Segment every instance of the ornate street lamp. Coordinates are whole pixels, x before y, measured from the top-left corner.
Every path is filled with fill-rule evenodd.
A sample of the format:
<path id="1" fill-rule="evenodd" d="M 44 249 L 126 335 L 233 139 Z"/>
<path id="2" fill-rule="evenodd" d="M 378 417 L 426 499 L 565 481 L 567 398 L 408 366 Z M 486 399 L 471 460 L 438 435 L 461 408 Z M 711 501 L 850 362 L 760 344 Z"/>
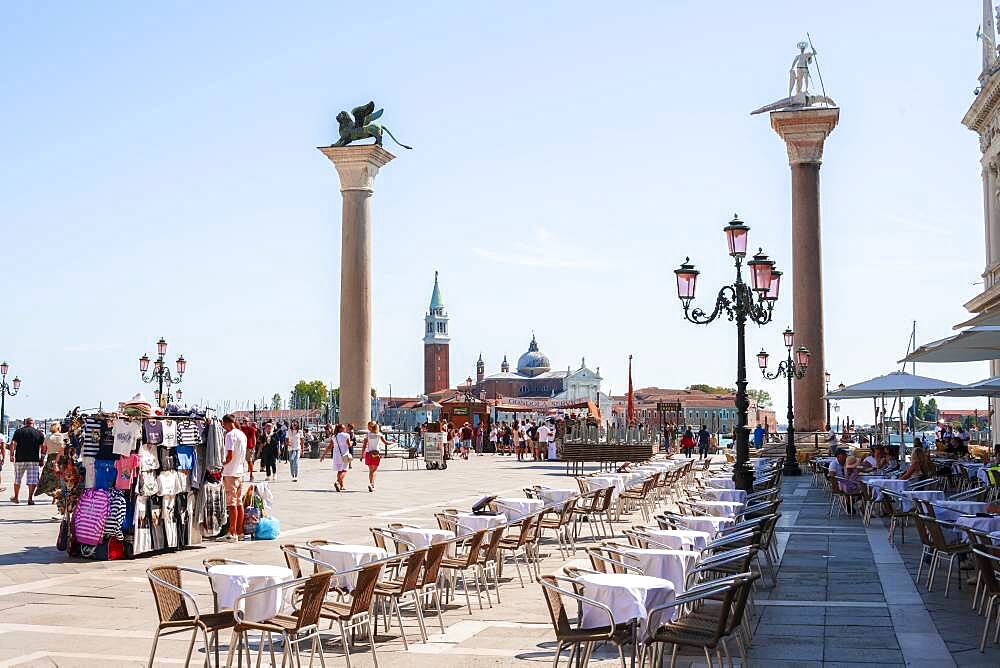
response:
<path id="1" fill-rule="evenodd" d="M 826 428 L 828 432 L 831 428 L 831 402 L 828 396 L 829 392 L 829 385 L 831 378 L 831 373 L 827 370 L 824 374 L 826 402 Z"/>
<path id="2" fill-rule="evenodd" d="M 152 372 L 147 376 L 150 366 L 151 359 L 144 353 L 139 359 L 140 374 L 143 382 L 157 384 L 157 389 L 153 394 L 159 408 L 163 408 L 172 398 L 170 391 L 171 386 L 182 382 L 187 362 L 182 354 L 176 359 L 176 377 L 172 374 L 165 360 L 168 344 L 162 336 L 157 342 L 157 358 L 153 362 Z M 167 387 L 167 392 L 163 392 L 165 383 Z M 182 391 L 178 390 L 178 400 Z"/>
<path id="3" fill-rule="evenodd" d="M 16 396 L 20 389 L 22 380 L 16 375 L 9 384 L 6 380 L 9 370 L 9 364 L 5 361 L 0 364 L 0 435 L 6 436 L 6 427 L 5 402 L 6 396 Z"/>
<path id="4" fill-rule="evenodd" d="M 738 489 L 753 492 L 753 471 L 749 464 L 749 430 L 747 425 L 749 402 L 747 391 L 745 341 L 745 325 L 748 320 L 761 326 L 771 321 L 774 305 L 779 295 L 781 272 L 774 269 L 774 263 L 761 250 L 747 263 L 750 273 L 751 285 L 743 282 L 742 269 L 747 250 L 749 227 L 735 216 L 724 228 L 729 252 L 734 259 L 736 272 L 735 283 L 720 288 L 713 313 L 708 314 L 701 308 L 690 309 L 695 295 L 698 272 L 688 258 L 675 272 L 678 295 L 682 305 L 685 319 L 696 324 L 709 324 L 724 313 L 730 321 L 735 320 L 737 329 L 737 393 L 736 398 L 737 420 L 735 429 L 736 443 L 736 460 L 733 479 Z"/>
<path id="5" fill-rule="evenodd" d="M 780 363 L 776 371 L 772 375 L 767 372 L 768 353 L 762 349 L 757 356 L 759 367 L 764 378 L 771 380 L 783 377 L 787 380 L 787 438 L 785 460 L 783 471 L 784 475 L 793 476 L 801 475 L 801 470 L 797 462 L 796 449 L 794 438 L 794 419 L 792 385 L 793 379 L 800 379 L 804 377 L 808 367 L 811 354 L 806 348 L 800 346 L 793 354 L 794 342 L 794 333 L 789 327 L 783 334 L 783 340 L 787 353 L 787 358 Z"/>

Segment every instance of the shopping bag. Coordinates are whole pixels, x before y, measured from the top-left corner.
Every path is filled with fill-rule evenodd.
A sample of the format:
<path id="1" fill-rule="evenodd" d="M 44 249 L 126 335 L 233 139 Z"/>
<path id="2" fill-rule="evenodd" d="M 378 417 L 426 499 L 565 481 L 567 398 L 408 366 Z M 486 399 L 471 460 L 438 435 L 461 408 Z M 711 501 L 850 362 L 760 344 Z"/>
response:
<path id="1" fill-rule="evenodd" d="M 263 517 L 258 521 L 256 529 L 255 538 L 259 540 L 273 540 L 278 538 L 280 533 L 280 523 L 276 517 Z"/>

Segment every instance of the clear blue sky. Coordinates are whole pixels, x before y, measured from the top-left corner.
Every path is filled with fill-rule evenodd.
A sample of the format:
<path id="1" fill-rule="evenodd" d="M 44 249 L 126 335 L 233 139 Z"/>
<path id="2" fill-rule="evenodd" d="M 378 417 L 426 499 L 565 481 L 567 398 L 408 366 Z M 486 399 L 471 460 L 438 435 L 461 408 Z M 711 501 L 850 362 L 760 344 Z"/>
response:
<path id="1" fill-rule="evenodd" d="M 980 69 L 980 2 L 702 3 L 443 3 L 267 3 L 22 3 L 6 6 L 2 38 L 0 218 L 5 261 L 0 354 L 25 381 L 22 396 L 7 403 L 12 414 L 53 415 L 79 404 L 115 403 L 139 390 L 136 359 L 162 335 L 189 360 L 186 397 L 239 400 L 286 392 L 298 378 L 338 378 L 339 191 L 335 170 L 315 148 L 335 139 L 335 113 L 372 98 L 387 110 L 383 119 L 401 140 L 414 146 L 380 173 L 373 205 L 375 248 L 375 381 L 380 392 L 416 393 L 422 388 L 422 319 L 436 268 L 452 318 L 452 381 L 470 375 L 481 351 L 491 372 L 525 350 L 533 329 L 556 368 L 587 358 L 616 394 L 625 390 L 627 355 L 633 353 L 636 385 L 733 384 L 733 327 L 696 327 L 682 322 L 671 271 L 688 254 L 702 269 L 702 298 L 731 275 L 720 229 L 736 210 L 752 226 L 751 241 L 790 267 L 789 176 L 784 148 L 765 118 L 748 112 L 784 95 L 795 43 L 811 30 L 828 94 L 842 107 L 841 123 L 827 143 L 822 179 L 827 360 L 835 382 L 852 383 L 895 368 L 915 318 L 921 341 L 942 337 L 960 320 L 984 265 L 981 180 L 976 136 L 961 125 Z M 776 351 L 791 312 L 787 290 L 773 325 L 750 334 L 749 348 Z M 921 372 L 964 382 L 987 376 L 986 364 L 923 366 Z M 755 382 L 780 396 L 780 384 Z M 855 412 L 869 420 L 864 401 Z"/>

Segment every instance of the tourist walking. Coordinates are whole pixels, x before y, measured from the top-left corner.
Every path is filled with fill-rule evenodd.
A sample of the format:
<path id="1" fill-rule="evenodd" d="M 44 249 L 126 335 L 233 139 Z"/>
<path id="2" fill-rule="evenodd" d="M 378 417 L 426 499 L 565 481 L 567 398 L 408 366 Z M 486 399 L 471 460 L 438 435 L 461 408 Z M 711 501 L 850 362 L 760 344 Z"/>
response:
<path id="1" fill-rule="evenodd" d="M 251 483 L 254 478 L 254 463 L 258 456 L 257 449 L 257 424 L 250 422 L 245 416 L 241 418 L 240 430 L 246 438 L 247 442 L 246 454 L 247 466 Z"/>
<path id="2" fill-rule="evenodd" d="M 27 417 L 24 421 L 24 425 L 15 431 L 12 437 L 10 447 L 11 460 L 14 464 L 14 476 L 13 495 L 10 500 L 16 504 L 20 503 L 19 494 L 22 483 L 26 481 L 28 490 L 27 499 L 28 505 L 34 505 L 34 492 L 39 480 L 39 462 L 41 457 L 44 438 L 43 434 L 35 428 L 33 418 Z"/>
<path id="3" fill-rule="evenodd" d="M 352 423 L 348 423 L 345 428 L 348 439 L 349 450 L 351 457 L 348 461 L 348 469 L 352 468 L 352 464 L 355 453 L 356 440 L 355 427 Z"/>
<path id="4" fill-rule="evenodd" d="M 711 435 L 706 425 L 702 425 L 698 433 L 698 445 L 699 459 L 703 459 L 709 456 L 711 441 Z"/>
<path id="5" fill-rule="evenodd" d="M 533 460 L 535 461 L 539 460 L 538 428 L 532 420 L 528 424 L 526 432 Z"/>
<path id="6" fill-rule="evenodd" d="M 472 450 L 474 433 L 469 423 L 467 421 L 460 430 L 460 451 L 463 459 L 468 459 L 471 448 Z"/>
<path id="7" fill-rule="evenodd" d="M 686 427 L 682 437 L 680 445 L 685 457 L 691 457 L 696 444 L 692 430 L 688 427 Z"/>
<path id="8" fill-rule="evenodd" d="M 379 426 L 375 421 L 368 422 L 368 432 L 366 440 L 366 447 L 364 457 L 364 462 L 369 471 L 369 481 L 368 488 L 369 492 L 375 492 L 375 485 L 376 473 L 381 460 L 380 445 L 390 445 L 381 432 Z"/>
<path id="9" fill-rule="evenodd" d="M 511 429 L 511 438 L 514 450 L 514 454 L 516 455 L 517 461 L 522 461 L 523 451 L 522 431 L 516 422 Z"/>
<path id="10" fill-rule="evenodd" d="M 329 451 L 333 462 L 333 467 L 336 473 L 336 480 L 334 486 L 338 492 L 343 492 L 346 473 L 349 467 L 349 463 L 353 457 L 350 452 L 350 439 L 343 425 L 337 424 L 334 428 L 334 435 L 321 457 L 321 462 Z"/>
<path id="11" fill-rule="evenodd" d="M 292 482 L 297 482 L 299 470 L 299 464 L 303 442 L 303 435 L 301 430 L 297 421 L 293 421 L 287 436 L 286 441 L 288 460 Z"/>
<path id="12" fill-rule="evenodd" d="M 547 460 L 548 448 L 548 442 L 550 431 L 550 427 L 545 422 L 536 428 L 536 443 L 535 447 L 536 455 L 536 459 Z"/>
<path id="13" fill-rule="evenodd" d="M 222 423 L 225 433 L 224 441 L 225 453 L 222 476 L 229 516 L 229 530 L 226 540 L 230 542 L 238 541 L 243 534 L 244 514 L 244 509 L 242 501 L 242 478 L 244 471 L 247 446 L 246 437 L 242 431 L 238 429 L 235 417 L 229 413 L 223 416 Z"/>
<path id="14" fill-rule="evenodd" d="M 763 446 L 766 434 L 764 428 L 758 423 L 755 428 L 753 432 L 753 439 L 754 447 L 759 449 Z"/>
<path id="15" fill-rule="evenodd" d="M 260 457 L 262 466 L 266 476 L 265 479 L 269 481 L 276 477 L 276 469 L 279 450 L 279 437 L 278 432 L 272 422 L 267 422 L 264 426 L 264 438 L 261 448 L 261 453 Z"/>
<path id="16" fill-rule="evenodd" d="M 498 443 L 500 440 L 500 431 L 497 425 L 494 423 L 490 425 L 489 436 L 489 447 L 488 452 L 495 454 L 498 452 Z"/>

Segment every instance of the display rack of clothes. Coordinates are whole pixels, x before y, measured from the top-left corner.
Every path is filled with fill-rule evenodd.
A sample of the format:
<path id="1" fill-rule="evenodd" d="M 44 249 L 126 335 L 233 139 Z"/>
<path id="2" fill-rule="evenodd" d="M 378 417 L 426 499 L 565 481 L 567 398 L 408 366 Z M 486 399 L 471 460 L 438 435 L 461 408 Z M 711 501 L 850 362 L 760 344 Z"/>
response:
<path id="1" fill-rule="evenodd" d="M 72 410 L 64 424 L 69 442 L 65 456 L 54 473 L 59 488 L 55 493 L 63 517 L 56 545 L 74 555 L 100 559 L 128 558 L 156 552 L 170 551 L 201 543 L 203 539 L 217 536 L 228 520 L 219 482 L 223 460 L 223 429 L 213 411 L 187 411 L 182 415 L 157 415 L 134 400 L 117 412 L 98 411 L 87 414 Z"/>

